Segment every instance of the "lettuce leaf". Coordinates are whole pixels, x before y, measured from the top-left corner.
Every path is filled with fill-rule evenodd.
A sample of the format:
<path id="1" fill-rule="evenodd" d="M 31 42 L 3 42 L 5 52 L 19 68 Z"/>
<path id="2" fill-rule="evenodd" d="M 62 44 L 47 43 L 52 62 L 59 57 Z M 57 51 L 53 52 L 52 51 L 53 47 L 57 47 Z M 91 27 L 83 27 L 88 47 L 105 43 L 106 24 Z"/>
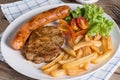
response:
<path id="1" fill-rule="evenodd" d="M 74 10 L 70 10 L 70 16 L 67 17 L 63 20 L 65 20 L 69 23 L 72 19 L 72 18 L 76 18 L 82 15 L 81 9 L 82 8 L 78 7 Z"/>
<path id="2" fill-rule="evenodd" d="M 107 19 L 103 16 L 104 12 L 104 10 L 100 7 L 94 4 L 92 5 L 85 4 L 84 6 L 83 4 L 84 12 L 85 10 L 84 17 L 87 18 L 89 25 L 89 29 L 87 34 L 90 36 L 93 36 L 97 34 L 100 34 L 104 36 L 108 36 L 114 25 L 114 23 L 108 19 Z"/>
<path id="3" fill-rule="evenodd" d="M 71 18 L 76 18 L 80 16 L 84 17 L 88 20 L 89 28 L 88 26 L 88 31 L 87 35 L 91 36 L 95 36 L 96 34 L 100 34 L 104 36 L 108 36 L 114 25 L 114 23 L 108 19 L 103 16 L 104 12 L 104 10 L 100 7 L 94 4 L 85 4 L 84 3 L 83 8 L 78 7 L 74 10 L 72 10 L 74 11 L 70 10 L 70 16 L 69 16 L 64 19 L 68 22 L 69 22 L 73 19 Z"/>

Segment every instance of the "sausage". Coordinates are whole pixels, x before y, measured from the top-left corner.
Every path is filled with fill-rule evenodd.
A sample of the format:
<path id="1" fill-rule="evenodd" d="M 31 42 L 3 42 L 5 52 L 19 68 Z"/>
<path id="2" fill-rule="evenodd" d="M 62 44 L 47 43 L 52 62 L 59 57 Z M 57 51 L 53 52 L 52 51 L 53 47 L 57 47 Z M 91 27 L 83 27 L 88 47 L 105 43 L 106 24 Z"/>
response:
<path id="1" fill-rule="evenodd" d="M 31 19 L 27 22 L 22 25 L 16 34 L 14 38 L 13 38 L 11 42 L 11 46 L 13 49 L 17 50 L 21 49 L 24 45 L 25 43 L 32 31 L 50 22 L 55 21 L 55 20 L 64 18 L 70 15 L 70 11 L 69 13 L 70 7 L 69 6 L 63 5 L 64 6 L 60 6 L 49 10 L 44 12 L 40 13 Z"/>

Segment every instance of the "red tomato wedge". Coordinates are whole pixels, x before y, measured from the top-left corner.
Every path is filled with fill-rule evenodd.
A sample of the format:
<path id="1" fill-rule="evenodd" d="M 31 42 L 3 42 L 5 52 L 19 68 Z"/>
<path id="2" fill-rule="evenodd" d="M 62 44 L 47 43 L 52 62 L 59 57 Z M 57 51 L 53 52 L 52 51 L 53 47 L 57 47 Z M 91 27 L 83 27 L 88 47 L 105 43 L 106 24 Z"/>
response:
<path id="1" fill-rule="evenodd" d="M 75 33 L 70 25 L 69 30 L 69 32 L 71 36 L 73 41 L 75 41 L 78 36 L 81 35 L 85 35 L 87 33 L 88 29 L 84 29 L 76 32 Z"/>
<path id="2" fill-rule="evenodd" d="M 78 27 L 80 27 L 82 29 L 87 29 L 88 27 L 88 22 L 86 18 L 80 16 L 80 17 L 77 18 L 77 23 Z"/>
<path id="3" fill-rule="evenodd" d="M 77 18 L 73 18 L 70 23 L 70 24 L 65 21 L 66 20 L 60 19 L 60 27 L 59 28 L 62 32 L 63 30 L 64 35 L 65 35 L 67 40 L 70 40 L 72 37 L 73 43 L 79 35 L 85 35 L 87 33 L 88 29 L 87 30 L 88 26 L 88 22 L 87 19 L 86 19 L 83 17 L 79 17 Z"/>
<path id="4" fill-rule="evenodd" d="M 70 24 L 73 29 L 74 30 L 78 30 L 79 28 L 77 25 L 77 20 L 78 19 L 74 18 L 72 19 Z"/>

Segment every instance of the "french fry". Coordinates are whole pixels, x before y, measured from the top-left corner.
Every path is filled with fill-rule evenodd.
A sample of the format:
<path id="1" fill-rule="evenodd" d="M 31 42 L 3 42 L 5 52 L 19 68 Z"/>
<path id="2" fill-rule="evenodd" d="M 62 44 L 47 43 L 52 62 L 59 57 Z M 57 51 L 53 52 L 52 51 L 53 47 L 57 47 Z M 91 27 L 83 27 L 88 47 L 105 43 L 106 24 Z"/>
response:
<path id="1" fill-rule="evenodd" d="M 70 56 L 69 55 L 69 59 L 75 58 L 76 57 Z"/>
<path id="2" fill-rule="evenodd" d="M 88 70 L 90 63 L 89 61 L 85 63 L 84 62 L 83 69 Z"/>
<path id="3" fill-rule="evenodd" d="M 70 55 L 74 57 L 76 57 L 76 54 L 74 50 L 67 46 L 66 46 L 62 48 L 64 49 L 63 50 Z"/>
<path id="4" fill-rule="evenodd" d="M 92 42 L 94 46 L 100 47 L 102 44 L 102 42 L 100 41 L 96 41 L 92 40 L 91 42 Z"/>
<path id="5" fill-rule="evenodd" d="M 107 50 L 104 54 L 99 56 L 96 58 L 92 60 L 92 63 L 96 64 L 103 61 L 108 58 L 110 58 L 108 57 L 112 54 L 112 50 L 110 49 L 108 50 Z"/>
<path id="6" fill-rule="evenodd" d="M 67 46 L 68 46 L 72 48 L 73 48 L 74 44 L 73 40 L 70 34 L 71 33 L 66 32 L 68 33 L 65 33 L 66 38 L 65 36 Z"/>
<path id="7" fill-rule="evenodd" d="M 42 70 L 46 69 L 54 65 L 54 64 L 62 59 L 64 55 L 64 52 L 62 52 L 58 57 L 51 62 L 41 67 Z"/>
<path id="8" fill-rule="evenodd" d="M 58 69 L 56 70 L 51 72 L 51 75 L 54 77 L 62 77 L 66 75 L 66 71 L 63 69 Z"/>
<path id="9" fill-rule="evenodd" d="M 95 52 L 94 51 L 95 55 L 94 57 L 90 62 L 94 64 L 95 64 L 94 61 L 94 60 L 98 58 L 100 56 Z"/>
<path id="10" fill-rule="evenodd" d="M 79 44 L 77 43 L 85 36 L 81 35 L 79 36 L 78 36 L 74 42 L 75 44 Z"/>
<path id="11" fill-rule="evenodd" d="M 76 58 L 72 58 L 70 59 L 65 60 L 61 60 L 57 63 L 62 64 L 68 63 L 75 60 L 76 60 Z"/>
<path id="12" fill-rule="evenodd" d="M 79 68 L 83 68 L 84 63 L 82 64 L 81 65 L 80 63 Z"/>
<path id="13" fill-rule="evenodd" d="M 73 47 L 74 50 L 78 50 L 80 48 L 86 46 L 90 46 L 94 44 L 90 41 L 85 41 L 87 42 L 80 42 Z"/>
<path id="14" fill-rule="evenodd" d="M 98 56 L 97 52 L 94 52 L 94 57 L 90 60 L 92 61 L 98 57 Z"/>
<path id="15" fill-rule="evenodd" d="M 82 48 L 83 52 L 83 56 L 82 54 L 83 58 L 85 56 L 87 56 L 88 52 L 87 54 L 87 50 L 86 47 L 88 46 L 86 46 Z"/>
<path id="16" fill-rule="evenodd" d="M 85 70 L 83 69 L 81 69 L 77 67 L 72 69 L 67 69 L 66 71 L 68 75 L 72 76 L 76 76 L 80 74 L 81 73 L 85 72 Z"/>
<path id="17" fill-rule="evenodd" d="M 77 58 L 78 58 L 82 57 L 83 53 L 83 50 L 80 48 L 77 53 Z"/>
<path id="18" fill-rule="evenodd" d="M 68 45 L 71 47 L 69 48 L 73 48 L 74 44 L 73 40 L 71 39 L 73 38 L 69 38 L 69 40 L 67 40 L 67 45 Z"/>
<path id="19" fill-rule="evenodd" d="M 108 41 L 107 45 L 108 43 L 108 49 L 112 49 L 113 51 L 113 45 L 112 40 L 110 36 L 107 37 L 107 43 Z"/>
<path id="20" fill-rule="evenodd" d="M 92 52 L 90 48 L 91 47 L 86 46 L 86 55 L 88 55 L 92 53 Z"/>
<path id="21" fill-rule="evenodd" d="M 96 41 L 100 40 L 102 36 L 98 34 L 94 37 L 94 41 L 95 39 Z"/>
<path id="22" fill-rule="evenodd" d="M 60 66 L 60 64 L 56 63 L 58 64 L 55 64 L 49 68 L 45 69 L 44 72 L 48 74 L 49 74 L 53 71 L 59 68 Z"/>
<path id="23" fill-rule="evenodd" d="M 102 54 L 102 53 L 98 47 L 94 46 L 90 46 L 91 49 L 96 52 L 100 55 Z"/>
<path id="24" fill-rule="evenodd" d="M 91 48 L 87 46 L 87 51 L 90 55 L 92 53 Z"/>
<path id="25" fill-rule="evenodd" d="M 106 52 L 108 49 L 107 39 L 104 37 L 102 37 L 102 44 L 103 52 Z"/>
<path id="26" fill-rule="evenodd" d="M 93 53 L 89 55 L 81 58 L 74 61 L 72 61 L 68 63 L 63 64 L 62 68 L 63 67 L 65 69 L 71 69 L 72 67 L 72 69 L 77 66 L 78 66 L 83 63 L 93 60 L 96 55 L 97 54 Z"/>
<path id="27" fill-rule="evenodd" d="M 102 45 L 101 41 L 97 41 L 91 40 L 92 41 L 88 41 L 80 42 L 73 47 L 74 50 L 77 50 L 82 47 L 88 46 L 92 46 L 92 45 L 100 47 Z"/>
<path id="28" fill-rule="evenodd" d="M 91 39 L 87 36 L 89 35 L 85 35 L 85 41 L 91 41 Z"/>
<path id="29" fill-rule="evenodd" d="M 83 50 L 83 56 L 87 56 L 87 55 L 91 54 L 91 49 L 87 46 L 86 46 L 82 48 Z"/>
<path id="30" fill-rule="evenodd" d="M 65 60 L 69 58 L 69 54 L 65 53 L 67 54 L 64 54 L 63 59 L 64 60 Z"/>

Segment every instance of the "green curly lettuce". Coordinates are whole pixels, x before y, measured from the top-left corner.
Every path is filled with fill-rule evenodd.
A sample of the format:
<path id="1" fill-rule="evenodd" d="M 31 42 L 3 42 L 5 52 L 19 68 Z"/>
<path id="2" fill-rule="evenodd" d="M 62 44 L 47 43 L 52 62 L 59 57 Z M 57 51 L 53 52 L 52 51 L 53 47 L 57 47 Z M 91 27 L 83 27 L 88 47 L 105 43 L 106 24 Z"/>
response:
<path id="1" fill-rule="evenodd" d="M 106 18 L 103 16 L 104 12 L 104 10 L 100 7 L 94 4 L 90 5 L 91 4 L 85 4 L 84 3 L 83 8 L 78 7 L 74 10 L 72 11 L 71 9 L 70 14 L 70 16 L 69 16 L 64 19 L 68 22 L 69 22 L 73 19 L 71 18 L 76 18 L 80 16 L 84 17 L 88 20 L 89 28 L 88 26 L 88 31 L 87 35 L 92 36 L 97 35 L 95 34 L 100 34 L 104 36 L 108 36 L 114 25 L 114 23 L 110 20 Z"/>
<path id="2" fill-rule="evenodd" d="M 89 5 L 85 4 L 84 6 L 83 4 L 84 12 L 85 10 L 83 18 L 84 16 L 88 21 L 89 25 L 89 29 L 87 34 L 90 36 L 93 36 L 97 34 L 100 34 L 104 36 L 108 36 L 114 25 L 114 23 L 108 19 L 107 19 L 103 16 L 104 12 L 104 10 L 100 7 L 94 4 L 93 5 Z"/>
<path id="3" fill-rule="evenodd" d="M 81 9 L 82 8 L 78 7 L 74 10 L 70 10 L 70 16 L 66 17 L 65 19 L 68 23 L 73 19 L 71 18 L 76 18 L 82 15 Z"/>

